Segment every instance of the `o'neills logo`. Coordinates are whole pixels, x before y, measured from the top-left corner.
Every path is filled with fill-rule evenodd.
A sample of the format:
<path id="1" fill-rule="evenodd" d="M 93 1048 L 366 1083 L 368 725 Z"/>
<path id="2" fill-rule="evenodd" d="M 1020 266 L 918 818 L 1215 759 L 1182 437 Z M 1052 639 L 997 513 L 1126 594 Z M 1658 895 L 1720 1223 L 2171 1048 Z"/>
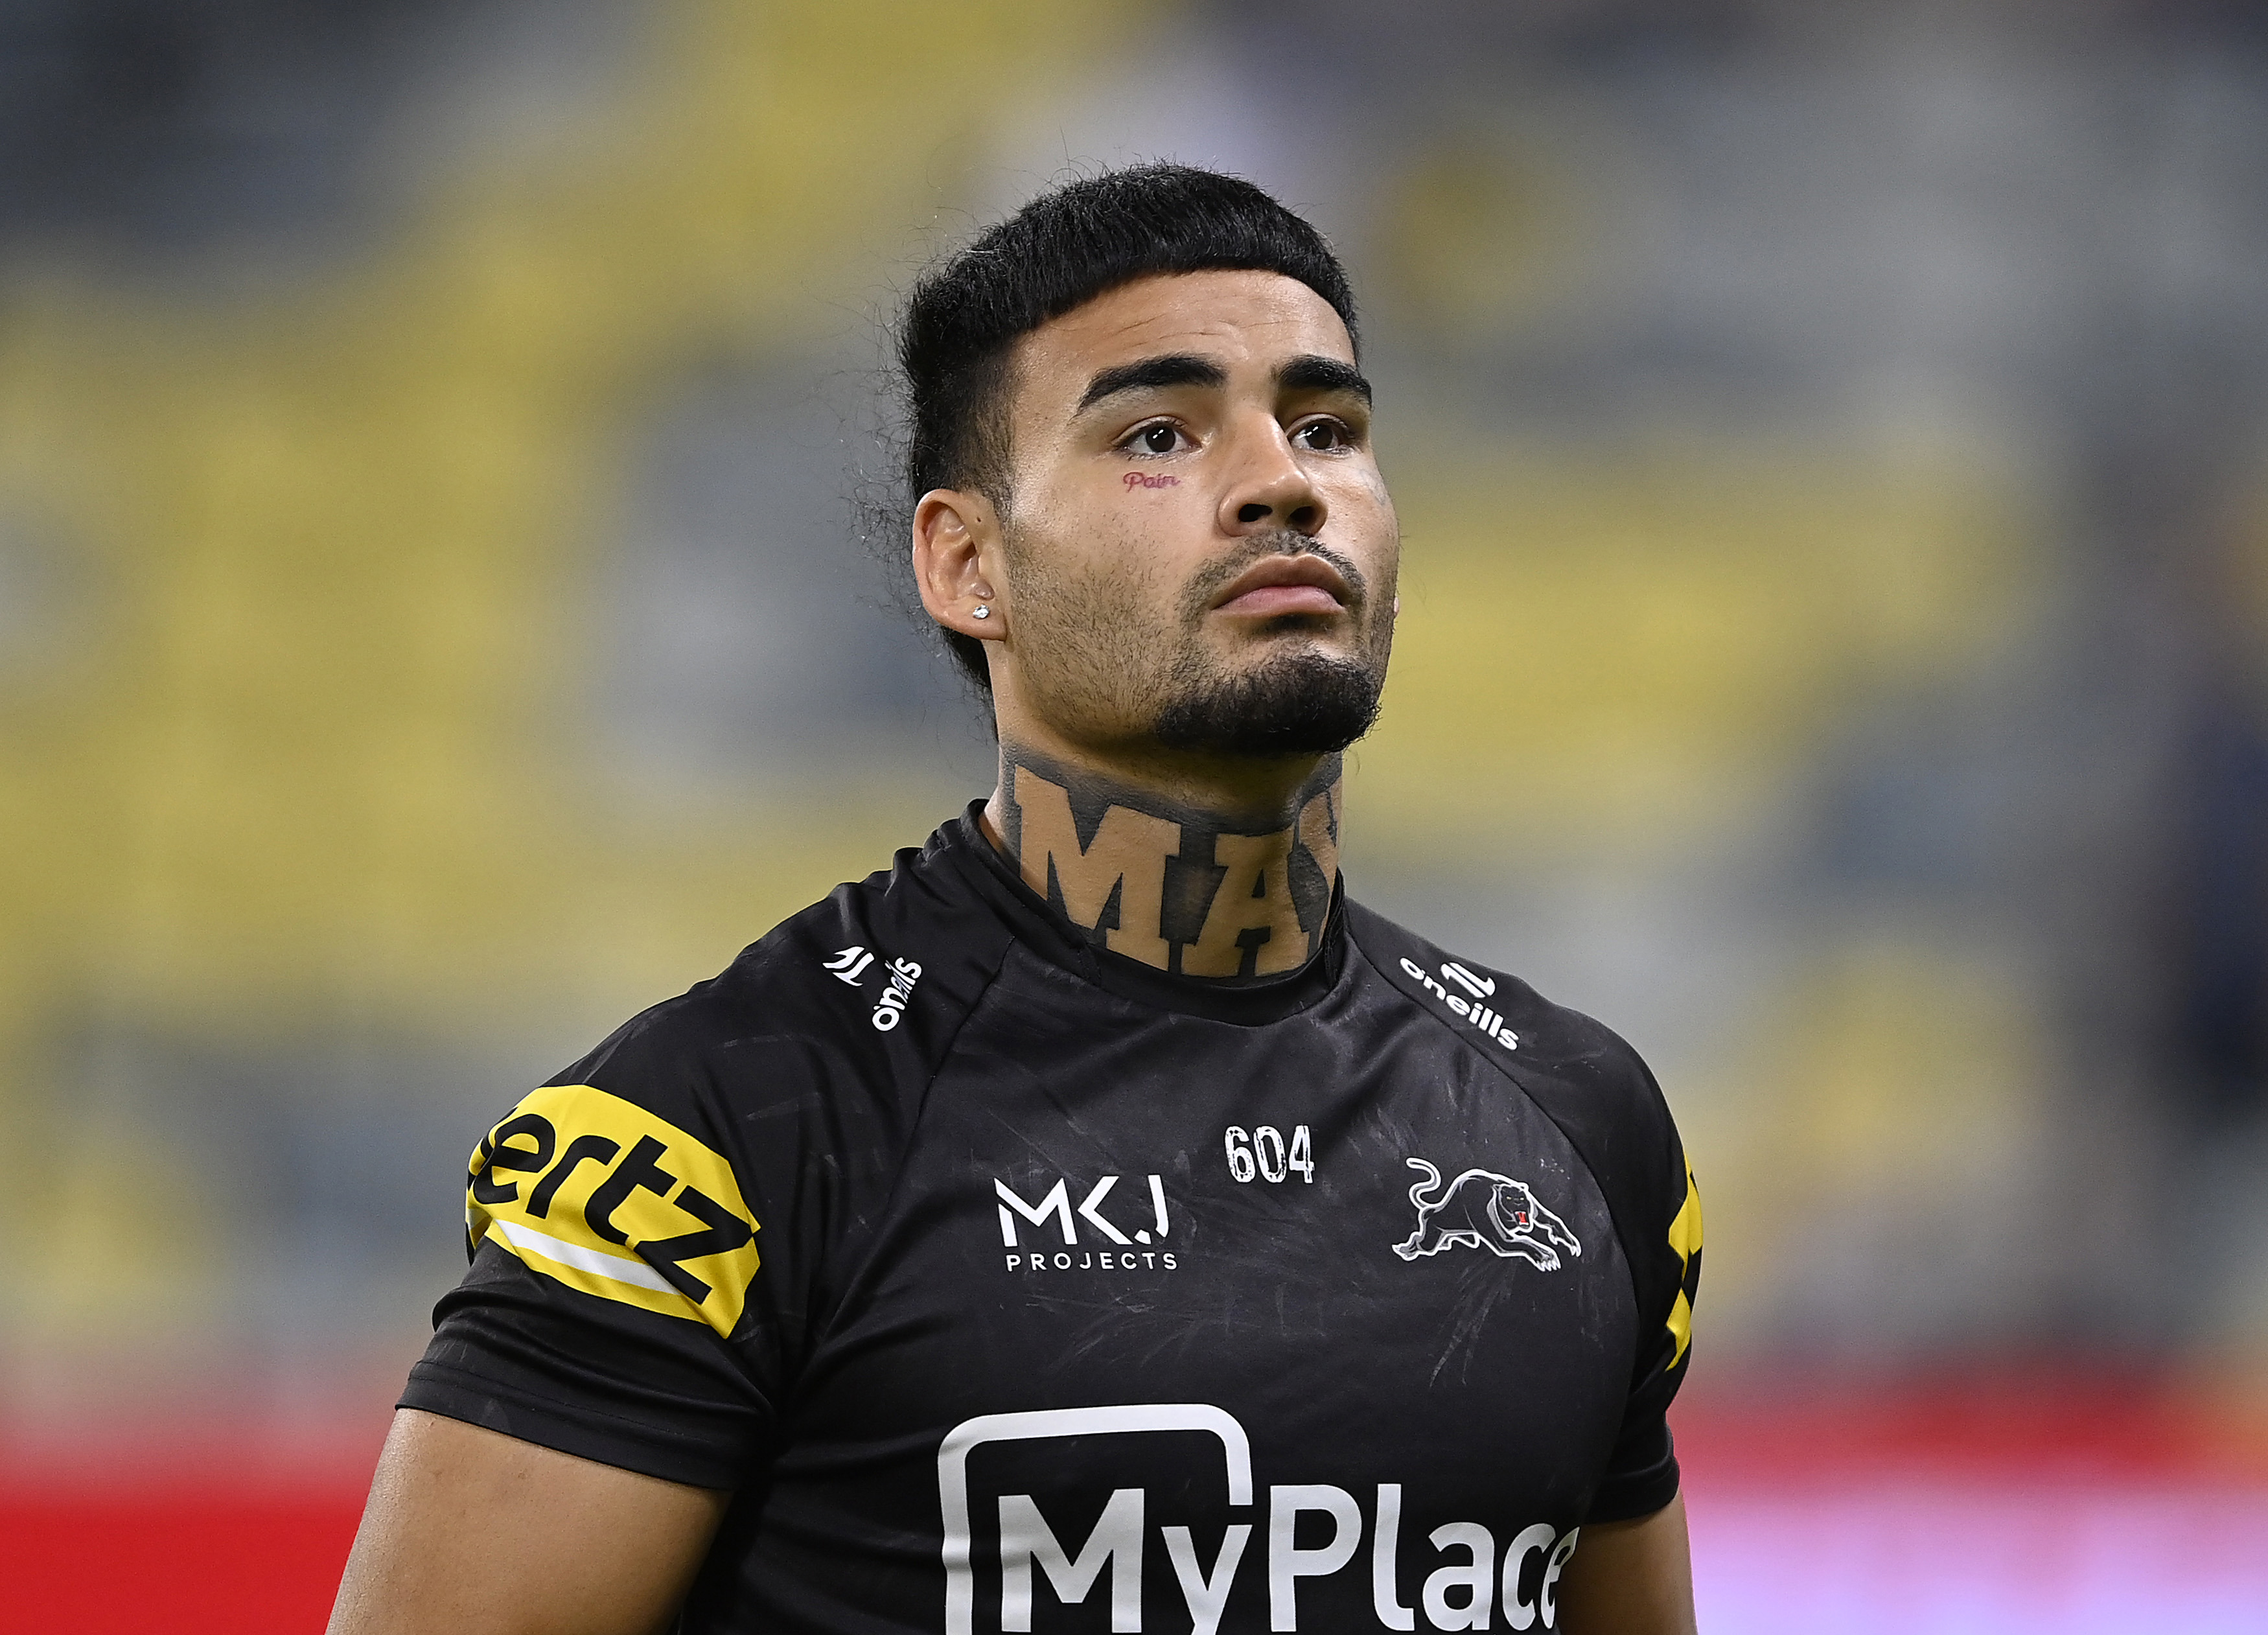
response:
<path id="1" fill-rule="evenodd" d="M 922 973 L 923 967 L 909 960 L 899 958 L 892 960 L 887 968 L 888 979 L 881 991 L 871 1019 L 872 1025 L 877 1031 L 891 1031 L 902 1021 L 905 1007 Z"/>
<path id="2" fill-rule="evenodd" d="M 919 963 L 905 958 L 893 958 L 880 973 L 882 987 L 870 1020 L 875 1031 L 889 1032 L 900 1024 L 924 968 Z M 877 954 L 861 946 L 852 944 L 822 961 L 822 967 L 841 982 L 854 988 L 863 987 L 865 973 L 875 963 Z"/>
<path id="3" fill-rule="evenodd" d="M 1441 983 L 1406 956 L 1399 961 L 1402 968 L 1452 1012 L 1506 1049 L 1516 1049 L 1519 1041 L 1517 1034 L 1506 1024 L 1503 1016 L 1484 1002 L 1495 993 L 1495 979 L 1480 976 L 1457 961 L 1446 961 L 1440 968 L 1442 977 L 1459 984 L 1472 997 L 1450 992 Z"/>
<path id="4" fill-rule="evenodd" d="M 1377 1484 L 1367 1505 L 1352 1491 L 1327 1483 L 1258 1486 L 1248 1437 L 1236 1418 L 1208 1403 L 1100 1406 L 989 1415 L 964 1421 L 944 1437 L 938 1456 L 946 1635 L 1031 1631 L 1037 1603 L 1083 1604 L 1103 1581 L 1111 1631 L 1179 1631 L 1215 1635 L 1240 1582 L 1255 1601 L 1264 1587 L 1270 1631 L 1298 1631 L 1303 1610 L 1311 1630 L 1357 1628 L 1370 1619 L 1387 1631 L 1414 1631 L 1420 1609 L 1432 1630 L 1491 1630 L 1498 1616 L 1513 1631 L 1556 1630 L 1556 1590 L 1579 1535 L 1538 1521 L 1504 1539 L 1481 1521 L 1413 1520 L 1405 1529 L 1403 1484 Z M 971 1455 L 981 1447 L 1076 1438 L 1079 1471 L 1092 1471 L 1093 1495 L 1043 1513 L 1032 1493 L 1003 1491 L 979 1498 L 971 1477 Z M 1197 1469 L 1159 1489 L 1114 1485 L 1107 1470 L 1114 1437 L 1171 1432 L 1197 1464 L 1209 1466 L 1218 1443 L 1219 1490 Z M 1162 1544 L 1182 1607 L 1145 1607 L 1145 1558 Z M 1412 1551 L 1431 1551 L 1407 1582 L 1403 1577 L 1405 1531 Z M 1069 1524 L 1073 1514 L 1096 1518 L 1081 1540 Z M 1239 1615 L 1237 1628 L 1258 1628 L 1256 1604 Z M 1025 1463 L 987 1462 L 981 1469 L 1032 1470 Z M 1220 1522 L 1221 1510 L 1248 1518 Z"/>

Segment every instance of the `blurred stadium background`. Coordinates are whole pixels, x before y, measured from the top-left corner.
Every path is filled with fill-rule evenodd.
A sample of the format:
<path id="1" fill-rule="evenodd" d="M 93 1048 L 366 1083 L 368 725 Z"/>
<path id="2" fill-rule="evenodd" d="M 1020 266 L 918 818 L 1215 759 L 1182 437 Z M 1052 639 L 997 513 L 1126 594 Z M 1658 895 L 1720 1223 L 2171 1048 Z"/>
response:
<path id="1" fill-rule="evenodd" d="M 1657 1064 L 1707 1191 L 1710 1266 L 1682 1432 L 1705 1626 L 1719 1631 L 2268 1629 L 2268 8 L 2232 0 L 1292 4 L 645 0 L 0 0 L 0 1622 L 27 1630 L 319 1628 L 393 1395 L 458 1266 L 462 1155 L 493 1116 L 630 1013 L 711 972 L 784 914 L 879 863 L 989 783 L 987 740 L 858 537 L 877 453 L 879 325 L 915 264 L 1070 167 L 1162 155 L 1239 170 L 1313 212 L 1356 266 L 1410 558 L 1402 642 L 1382 727 L 1354 757 L 1349 879 L 1367 900 L 1616 1022 Z"/>

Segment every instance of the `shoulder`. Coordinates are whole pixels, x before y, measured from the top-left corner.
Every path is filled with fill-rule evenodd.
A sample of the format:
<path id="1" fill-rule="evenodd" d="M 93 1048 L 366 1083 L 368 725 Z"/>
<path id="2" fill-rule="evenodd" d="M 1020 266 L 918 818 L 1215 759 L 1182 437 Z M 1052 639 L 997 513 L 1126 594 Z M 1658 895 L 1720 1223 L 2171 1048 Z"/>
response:
<path id="1" fill-rule="evenodd" d="M 993 917 L 975 911 L 927 851 L 899 852 L 891 868 L 838 887 L 748 946 L 719 974 L 631 1019 L 552 1082 L 587 1085 L 652 1106 L 655 1111 L 718 1114 L 720 1097 L 745 1114 L 748 1099 L 774 1100 L 823 1081 L 839 1093 L 852 1086 L 917 1088 L 928 1077 L 998 968 L 1009 937 Z"/>
<path id="2" fill-rule="evenodd" d="M 1600 1097 L 1627 1101 L 1631 1115 L 1668 1111 L 1651 1072 L 1638 1052 L 1609 1026 L 1581 1012 L 1552 1002 L 1520 977 L 1475 959 L 1450 952 L 1359 903 L 1347 903 L 1349 934 L 1364 958 L 1414 1005 L 1433 1015 L 1485 1054 L 1508 1064 L 1516 1072 L 1546 1072 L 1580 1084 Z"/>
<path id="3" fill-rule="evenodd" d="M 931 854 L 904 851 L 891 869 L 842 887 L 773 929 L 718 975 L 640 1013 L 513 1107 L 474 1153 L 474 1166 L 528 1170 L 578 1150 L 619 1169 L 641 1152 L 664 1174 L 706 1175 L 760 1210 L 764 1197 L 799 1195 L 811 1165 L 848 1180 L 886 1176 L 918 1116 L 927 1086 L 1001 961 L 1006 937 L 932 880 Z M 498 1188 L 475 1185 L 476 1205 Z"/>
<path id="4" fill-rule="evenodd" d="M 1683 1376 L 1702 1246 L 1699 1202 L 1679 1132 L 1655 1076 L 1637 1051 L 1609 1027 L 1582 1013 L 1550 1002 L 1518 977 L 1446 951 L 1381 916 L 1349 902 L 1348 931 L 1362 958 L 1411 1004 L 1457 1034 L 1553 1122 L 1589 1171 L 1607 1205 L 1645 1323 L 1638 1371 L 1664 1405 Z M 1648 1488 L 1646 1508 L 1668 1499 Z"/>
<path id="5" fill-rule="evenodd" d="M 834 1197 L 887 1185 L 937 1064 L 1001 958 L 980 916 L 951 913 L 951 898 L 924 880 L 925 853 L 902 852 L 893 869 L 839 888 L 745 949 L 723 973 L 636 1016 L 584 1057 L 523 1099 L 482 1139 L 470 1161 L 467 1224 L 471 1248 L 487 1241 L 570 1286 L 666 1315 L 699 1317 L 724 1335 L 734 1331 L 762 1255 L 774 1306 L 802 1309 L 793 1292 L 833 1240 Z"/>
<path id="6" fill-rule="evenodd" d="M 1566 1134 L 1604 1190 L 1619 1221 L 1627 1215 L 1650 1219 L 1680 1188 L 1685 1162 L 1675 1124 L 1660 1086 L 1638 1052 L 1603 1022 L 1547 998 L 1518 976 L 1442 948 L 1381 915 L 1349 902 L 1348 933 L 1364 959 L 1413 1005 L 1436 1019 L 1520 1087 Z"/>

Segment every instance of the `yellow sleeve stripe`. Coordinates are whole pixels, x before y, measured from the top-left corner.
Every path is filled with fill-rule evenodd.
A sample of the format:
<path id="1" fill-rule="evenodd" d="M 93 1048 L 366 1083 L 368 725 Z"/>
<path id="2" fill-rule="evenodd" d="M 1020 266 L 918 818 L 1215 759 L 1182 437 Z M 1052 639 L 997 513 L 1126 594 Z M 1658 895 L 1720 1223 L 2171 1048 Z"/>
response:
<path id="1" fill-rule="evenodd" d="M 1702 1250 L 1704 1232 L 1701 1200 L 1689 1164 L 1686 1170 L 1686 1189 L 1683 1201 L 1668 1230 L 1668 1244 L 1680 1258 L 1682 1270 L 1690 1273 L 1694 1259 Z M 1667 1327 L 1673 1337 L 1674 1348 L 1669 1366 L 1674 1368 L 1683 1358 L 1690 1344 L 1692 1318 L 1691 1304 L 1686 1293 L 1681 1287 L 1667 1320 Z"/>
<path id="2" fill-rule="evenodd" d="M 1701 1200 L 1689 1165 L 1686 1173 L 1687 1186 L 1683 1204 L 1669 1227 L 1668 1242 L 1684 1266 L 1690 1266 L 1693 1257 L 1703 1248 L 1703 1223 Z"/>
<path id="3" fill-rule="evenodd" d="M 758 1229 L 728 1160 L 705 1145 L 638 1105 L 589 1086 L 548 1086 L 528 1096 L 483 1139 L 468 1161 L 468 1229 L 472 1242 L 490 1241 L 541 1275 L 578 1292 L 665 1315 L 706 1323 L 722 1335 L 736 1327 L 760 1261 L 754 1240 Z"/>

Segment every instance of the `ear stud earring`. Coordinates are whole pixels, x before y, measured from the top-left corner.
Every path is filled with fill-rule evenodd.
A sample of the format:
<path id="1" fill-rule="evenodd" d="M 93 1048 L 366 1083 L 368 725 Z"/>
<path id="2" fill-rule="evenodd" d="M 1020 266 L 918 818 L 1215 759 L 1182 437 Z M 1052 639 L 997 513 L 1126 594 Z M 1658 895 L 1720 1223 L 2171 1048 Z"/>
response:
<path id="1" fill-rule="evenodd" d="M 973 616 L 977 619 L 982 620 L 989 619 L 990 615 L 990 610 L 988 606 L 979 604 L 974 610 Z"/>

